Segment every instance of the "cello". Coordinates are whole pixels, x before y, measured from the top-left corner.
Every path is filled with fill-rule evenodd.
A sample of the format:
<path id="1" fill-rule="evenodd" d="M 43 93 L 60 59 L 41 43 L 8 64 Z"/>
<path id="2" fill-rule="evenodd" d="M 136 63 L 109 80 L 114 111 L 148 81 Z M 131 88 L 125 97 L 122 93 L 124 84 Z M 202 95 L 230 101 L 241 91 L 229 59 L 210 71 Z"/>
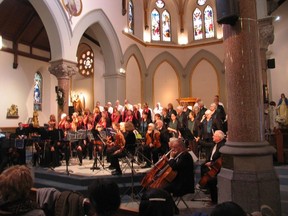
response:
<path id="1" fill-rule="evenodd" d="M 157 164 L 156 172 L 150 172 L 147 174 L 148 176 L 146 179 L 146 175 L 143 180 L 145 180 L 144 183 L 146 183 L 146 185 L 142 184 L 143 187 L 158 188 L 163 188 L 173 181 L 177 175 L 177 172 L 173 170 L 171 166 L 170 166 L 165 158 L 166 158 L 171 151 L 171 149 L 160 161 L 159 165 L 157 162 L 156 164 L 151 170 L 153 171 L 154 168 Z M 177 159 L 177 157 L 181 154 L 179 154 L 173 159 Z M 144 181 L 140 182 L 142 183 Z M 161 168 L 160 166 L 161 164 Z"/>
<path id="2" fill-rule="evenodd" d="M 159 173 L 162 169 L 167 163 L 165 159 L 165 157 L 162 157 L 149 171 L 144 177 L 141 182 L 142 187 L 147 188 L 145 187 L 149 187 L 151 183 L 155 181 L 155 179 L 154 179 L 157 173 Z M 164 155 L 167 157 L 169 155 L 172 150 L 169 151 L 169 152 Z"/>
<path id="3" fill-rule="evenodd" d="M 223 161 L 222 157 L 219 157 L 212 165 L 208 167 L 209 169 L 209 171 L 202 176 L 199 182 L 199 184 L 202 188 L 203 187 L 213 178 L 217 175 L 220 170 L 222 166 Z"/>

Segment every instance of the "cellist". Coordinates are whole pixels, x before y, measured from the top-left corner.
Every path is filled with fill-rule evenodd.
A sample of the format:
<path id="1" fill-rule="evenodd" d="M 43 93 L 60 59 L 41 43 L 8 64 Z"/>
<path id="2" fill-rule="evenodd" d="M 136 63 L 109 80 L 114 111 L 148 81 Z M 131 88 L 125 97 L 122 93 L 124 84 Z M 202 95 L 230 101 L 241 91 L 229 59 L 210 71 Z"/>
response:
<path id="1" fill-rule="evenodd" d="M 161 152 L 160 133 L 156 128 L 155 130 L 155 126 L 153 123 L 149 123 L 148 126 L 148 128 L 145 137 L 145 141 L 139 150 L 143 152 L 142 153 L 144 156 L 145 166 L 142 166 L 142 168 L 147 168 L 151 167 L 151 155 L 152 153 L 152 158 L 153 164 L 156 164 L 159 158 L 159 153 Z"/>
<path id="2" fill-rule="evenodd" d="M 201 177 L 202 175 L 200 182 L 199 181 L 200 186 L 207 186 L 209 189 L 211 197 L 212 204 L 217 204 L 218 199 L 217 192 L 217 175 L 220 171 L 220 169 L 222 165 L 222 160 L 220 151 L 219 151 L 221 147 L 225 145 L 226 140 L 225 139 L 225 134 L 220 130 L 216 130 L 213 135 L 213 139 L 214 145 L 212 150 L 208 156 L 208 160 L 205 161 L 201 166 Z"/>
<path id="3" fill-rule="evenodd" d="M 166 190 L 170 193 L 171 193 L 175 196 L 182 196 L 185 194 L 190 193 L 194 193 L 194 163 L 192 157 L 188 151 L 187 152 L 186 146 L 182 139 L 176 138 L 171 138 L 169 144 L 170 149 L 171 149 L 169 157 L 164 156 L 167 161 L 167 162 L 174 172 L 177 172 L 177 174 L 173 181 L 172 181 L 162 189 Z"/>

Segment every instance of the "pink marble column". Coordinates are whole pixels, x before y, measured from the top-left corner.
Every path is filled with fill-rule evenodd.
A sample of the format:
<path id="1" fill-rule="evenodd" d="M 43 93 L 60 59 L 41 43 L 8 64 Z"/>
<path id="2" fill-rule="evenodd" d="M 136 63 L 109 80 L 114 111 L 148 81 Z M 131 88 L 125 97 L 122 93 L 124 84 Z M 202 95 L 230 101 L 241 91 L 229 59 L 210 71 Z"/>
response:
<path id="1" fill-rule="evenodd" d="M 78 72 L 77 63 L 72 62 L 63 60 L 59 60 L 57 61 L 51 62 L 51 66 L 49 68 L 50 73 L 56 76 L 58 80 L 58 86 L 63 89 L 64 93 L 64 104 L 62 107 L 58 105 L 58 120 L 60 119 L 60 115 L 63 113 L 69 114 L 68 113 L 69 98 L 70 92 L 70 78 Z M 55 92 L 55 96 L 56 98 L 56 94 Z"/>
<path id="2" fill-rule="evenodd" d="M 263 100 L 259 40 L 256 6 L 255 0 L 239 0 L 240 14 L 240 18 L 234 26 L 228 25 L 223 25 L 224 42 L 225 52 L 225 75 L 227 91 L 228 135 L 228 140 L 225 146 L 220 150 L 224 155 L 223 167 L 218 176 L 218 202 L 230 201 L 234 201 L 239 204 L 248 212 L 257 211 L 263 203 L 269 205 L 275 210 L 277 216 L 281 213 L 279 182 L 273 167 L 272 154 L 276 151 L 264 140 L 264 119 Z"/>

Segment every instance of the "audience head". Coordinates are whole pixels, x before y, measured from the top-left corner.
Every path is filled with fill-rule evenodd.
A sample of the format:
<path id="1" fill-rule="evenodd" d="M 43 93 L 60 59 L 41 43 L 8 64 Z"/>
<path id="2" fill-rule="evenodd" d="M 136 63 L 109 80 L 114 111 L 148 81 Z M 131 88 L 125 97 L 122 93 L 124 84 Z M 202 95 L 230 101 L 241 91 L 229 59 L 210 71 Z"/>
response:
<path id="1" fill-rule="evenodd" d="M 174 202 L 171 196 L 168 192 L 161 189 L 152 189 L 145 192 L 142 197 L 139 208 L 139 216 L 173 216 L 174 212 Z"/>
<path id="2" fill-rule="evenodd" d="M 93 181 L 93 182 L 88 188 L 89 194 L 89 198 L 91 205 L 92 208 L 98 216 L 110 216 L 114 214 L 119 208 L 121 202 L 120 193 L 118 185 L 114 182 L 103 179 L 97 179 Z"/>
<path id="3" fill-rule="evenodd" d="M 30 191 L 33 185 L 33 180 L 31 172 L 29 168 L 23 165 L 17 165 L 10 167 L 2 172 L 0 176 L 0 196 L 3 200 L 5 202 L 12 202 L 18 200 L 24 200 L 28 198 L 30 194 Z"/>
<path id="4" fill-rule="evenodd" d="M 211 216 L 245 216 L 247 215 L 243 209 L 237 204 L 235 202 L 227 201 L 229 202 L 224 202 L 220 204 L 217 205 L 212 211 L 210 215 Z"/>

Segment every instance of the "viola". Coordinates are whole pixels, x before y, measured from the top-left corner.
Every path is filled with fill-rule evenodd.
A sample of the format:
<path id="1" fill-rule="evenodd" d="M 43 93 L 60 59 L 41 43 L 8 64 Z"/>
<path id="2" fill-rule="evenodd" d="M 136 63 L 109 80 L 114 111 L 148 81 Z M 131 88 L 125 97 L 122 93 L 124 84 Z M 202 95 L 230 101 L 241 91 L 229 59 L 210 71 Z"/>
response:
<path id="1" fill-rule="evenodd" d="M 218 174 L 222 166 L 223 160 L 221 156 L 220 158 L 219 158 L 209 167 L 209 171 L 203 175 L 199 182 L 199 184 L 202 188 L 203 187 L 213 178 Z"/>

